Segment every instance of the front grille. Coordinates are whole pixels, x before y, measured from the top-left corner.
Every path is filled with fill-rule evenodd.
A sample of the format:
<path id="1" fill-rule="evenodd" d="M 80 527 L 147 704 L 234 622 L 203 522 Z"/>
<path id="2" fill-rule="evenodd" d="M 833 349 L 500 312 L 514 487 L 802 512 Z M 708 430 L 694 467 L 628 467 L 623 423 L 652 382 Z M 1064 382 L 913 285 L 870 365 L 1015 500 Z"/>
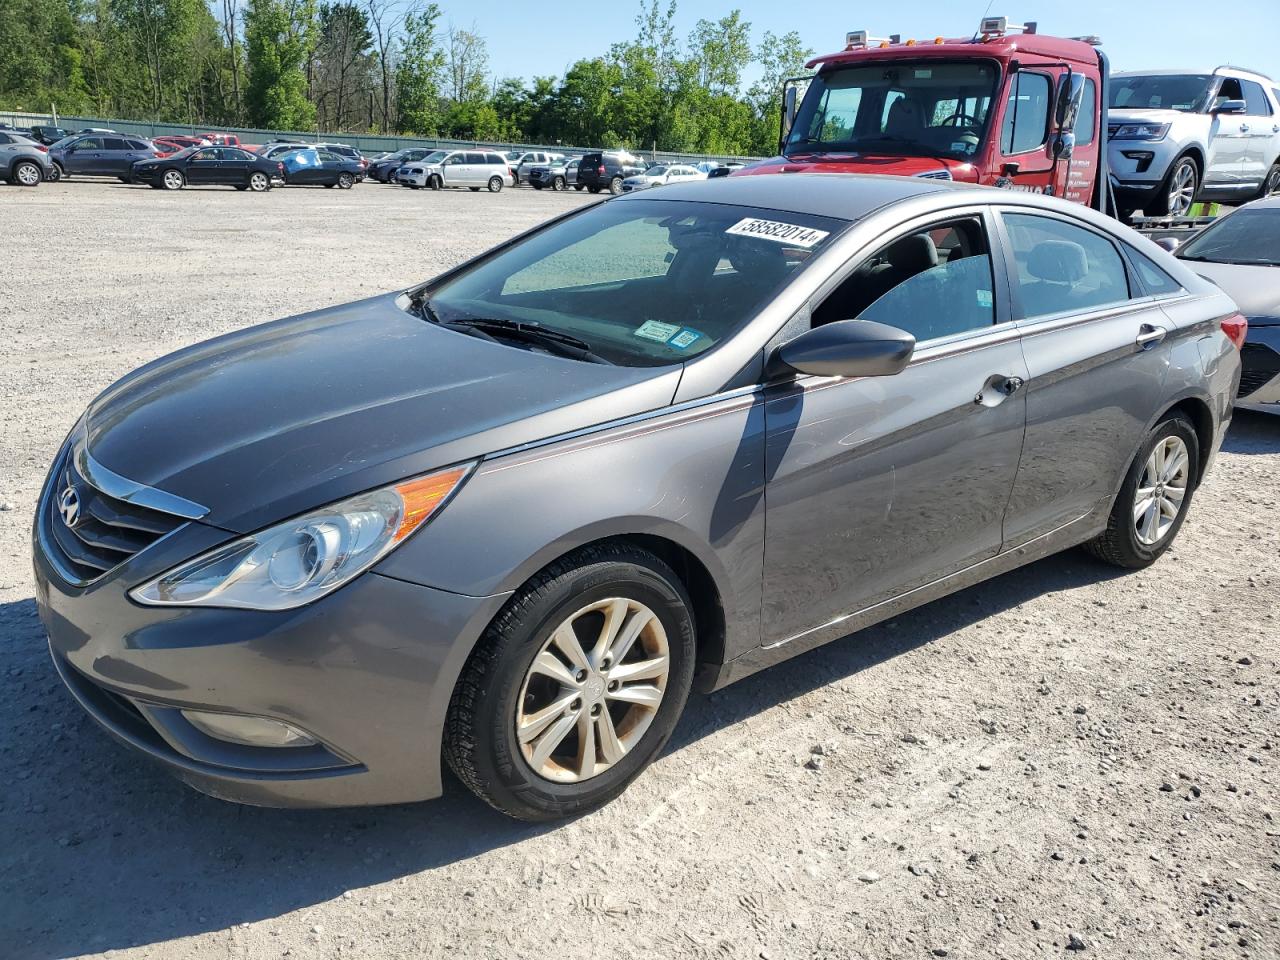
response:
<path id="1" fill-rule="evenodd" d="M 61 565 L 78 582 L 83 583 L 99 577 L 183 524 L 185 519 L 109 496 L 89 483 L 75 468 L 73 455 L 68 451 L 58 469 L 42 517 L 48 549 L 56 553 Z"/>
<path id="2" fill-rule="evenodd" d="M 1245 343 L 1241 350 L 1242 373 L 1237 396 L 1244 397 L 1260 389 L 1280 373 L 1280 355 L 1265 345 L 1256 343 Z"/>

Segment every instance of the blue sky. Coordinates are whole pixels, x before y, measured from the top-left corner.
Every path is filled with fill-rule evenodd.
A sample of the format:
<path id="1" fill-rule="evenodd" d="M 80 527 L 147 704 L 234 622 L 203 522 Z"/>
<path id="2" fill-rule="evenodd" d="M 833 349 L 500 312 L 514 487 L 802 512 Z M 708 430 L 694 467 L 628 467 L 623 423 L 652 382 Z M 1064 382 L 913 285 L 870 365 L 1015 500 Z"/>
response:
<path id="1" fill-rule="evenodd" d="M 992 0 L 989 15 L 1005 15 L 1015 22 L 1038 21 L 1040 32 L 1064 36 L 1095 34 L 1101 36 L 1114 69 L 1215 66 L 1227 62 L 1261 70 L 1280 81 L 1280 0 L 1238 0 L 1217 4 L 1195 0 L 1075 0 L 1071 3 Z M 631 36 L 639 0 L 558 0 L 552 3 L 467 4 L 452 0 L 438 0 L 447 20 L 462 28 L 473 27 L 488 40 L 492 71 L 498 76 L 560 75 L 574 60 L 603 53 L 612 42 Z M 766 29 L 777 33 L 798 30 L 806 44 L 821 53 L 841 48 L 847 30 L 865 28 L 882 37 L 892 33 L 919 38 L 966 35 L 976 29 L 988 0 L 898 0 L 893 4 L 804 0 L 780 3 L 776 0 L 678 0 L 678 34 L 685 37 L 699 18 L 717 19 L 737 6 L 752 25 L 756 40 Z"/>

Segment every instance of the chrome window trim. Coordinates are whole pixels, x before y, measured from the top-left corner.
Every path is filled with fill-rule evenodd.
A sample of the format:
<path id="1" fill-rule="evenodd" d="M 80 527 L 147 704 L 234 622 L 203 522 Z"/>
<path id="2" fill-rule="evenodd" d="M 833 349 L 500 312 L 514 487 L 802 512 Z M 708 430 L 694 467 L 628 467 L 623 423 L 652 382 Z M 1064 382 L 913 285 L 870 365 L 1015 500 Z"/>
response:
<path id="1" fill-rule="evenodd" d="M 77 472 L 93 487 L 110 497 L 153 510 L 191 520 L 200 520 L 209 513 L 208 508 L 184 498 L 132 480 L 112 471 L 101 464 L 88 452 L 87 431 L 83 429 L 73 443 L 71 452 Z"/>
<path id="2" fill-rule="evenodd" d="M 1024 336 L 1035 336 L 1090 323 L 1121 317 L 1133 313 L 1139 313 L 1160 306 L 1185 300 L 1189 302 L 1198 298 L 1186 293 L 1158 298 L 1145 296 L 1124 302 L 1118 305 L 1107 305 L 1085 313 L 1062 312 L 1018 321 L 1015 322 Z"/>

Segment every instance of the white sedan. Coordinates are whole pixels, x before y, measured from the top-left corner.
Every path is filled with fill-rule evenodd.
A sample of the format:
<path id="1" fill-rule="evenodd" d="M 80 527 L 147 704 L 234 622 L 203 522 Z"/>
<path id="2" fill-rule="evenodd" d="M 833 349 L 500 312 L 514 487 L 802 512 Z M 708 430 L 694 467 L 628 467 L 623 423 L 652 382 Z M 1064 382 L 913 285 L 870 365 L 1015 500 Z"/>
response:
<path id="1" fill-rule="evenodd" d="M 707 174 L 691 166 L 680 164 L 665 165 L 659 164 L 649 168 L 643 173 L 626 178 L 622 184 L 622 191 L 629 192 L 646 189 L 669 183 L 691 182 L 695 180 L 707 179 Z"/>

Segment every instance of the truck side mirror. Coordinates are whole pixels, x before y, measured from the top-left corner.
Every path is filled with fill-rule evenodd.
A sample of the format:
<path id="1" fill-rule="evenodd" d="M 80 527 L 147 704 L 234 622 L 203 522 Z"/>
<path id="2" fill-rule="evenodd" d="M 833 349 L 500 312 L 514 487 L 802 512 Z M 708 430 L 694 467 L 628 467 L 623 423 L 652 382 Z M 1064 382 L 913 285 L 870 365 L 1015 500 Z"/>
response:
<path id="1" fill-rule="evenodd" d="M 779 143 L 779 153 L 781 153 L 793 127 L 798 107 L 797 88 L 792 82 L 788 81 L 784 88 Z"/>
<path id="2" fill-rule="evenodd" d="M 1083 101 L 1085 78 L 1080 74 L 1069 72 L 1061 80 L 1055 107 L 1055 123 L 1058 130 L 1063 133 L 1073 132 Z"/>

